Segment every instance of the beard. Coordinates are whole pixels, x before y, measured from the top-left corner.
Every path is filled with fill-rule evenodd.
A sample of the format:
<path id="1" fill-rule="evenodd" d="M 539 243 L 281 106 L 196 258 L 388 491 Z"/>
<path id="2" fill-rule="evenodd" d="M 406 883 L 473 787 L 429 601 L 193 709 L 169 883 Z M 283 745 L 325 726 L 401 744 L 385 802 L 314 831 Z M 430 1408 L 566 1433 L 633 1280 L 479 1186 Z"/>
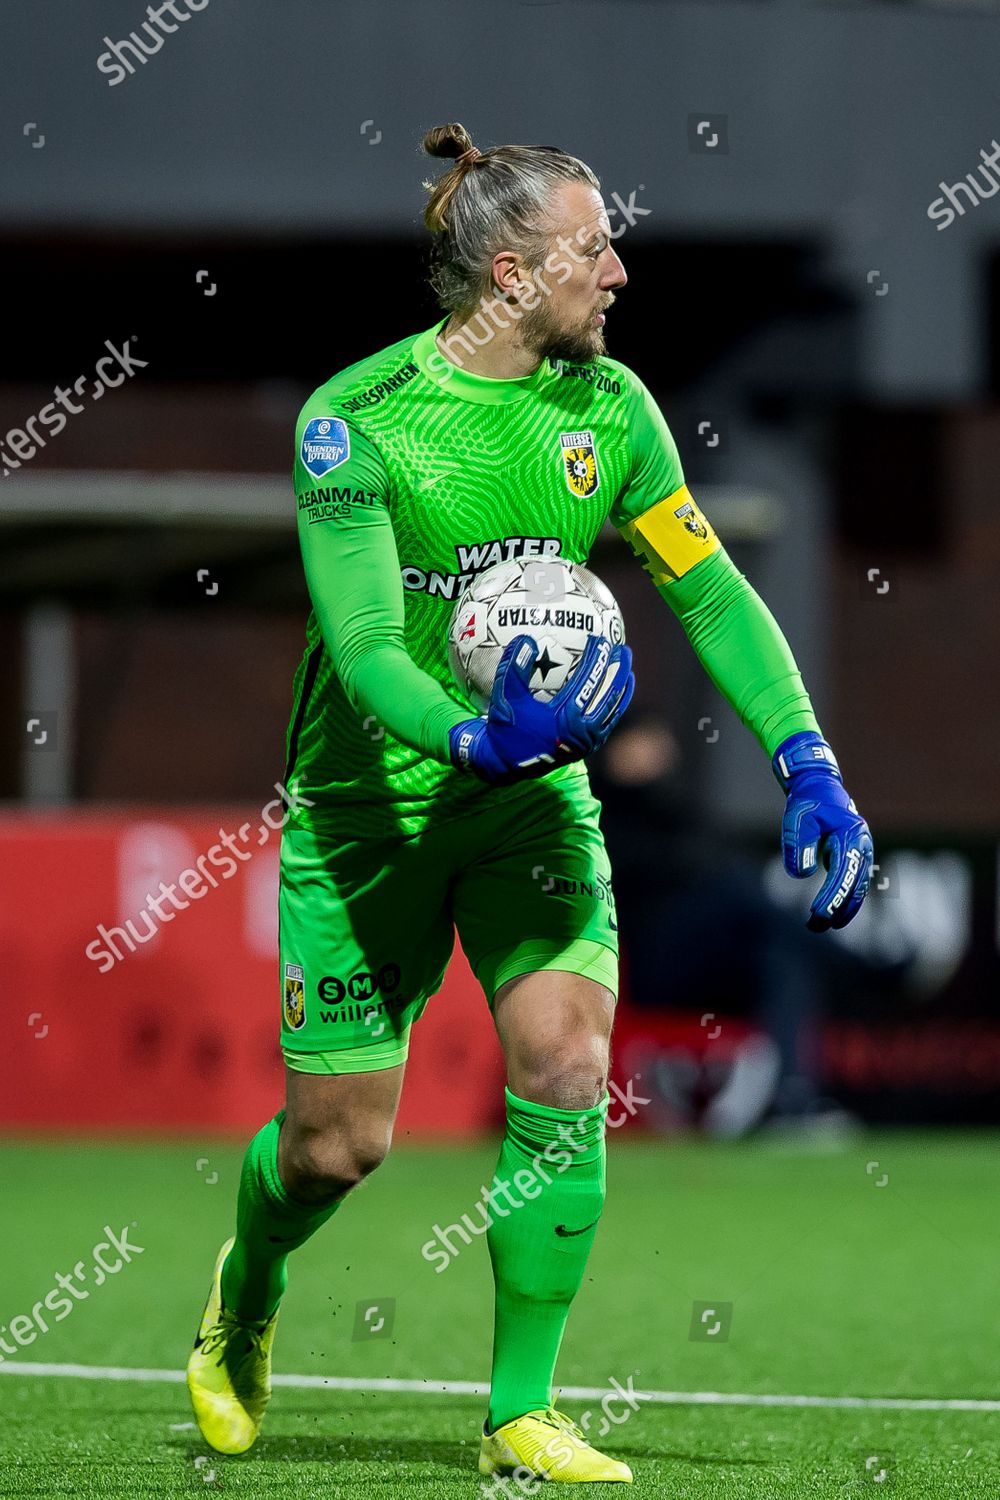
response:
<path id="1" fill-rule="evenodd" d="M 548 358 L 574 363 L 587 363 L 607 353 L 602 326 L 594 325 L 592 312 L 574 328 L 557 321 L 550 304 L 542 303 L 537 308 L 525 312 L 519 328 L 519 343 L 540 359 Z"/>

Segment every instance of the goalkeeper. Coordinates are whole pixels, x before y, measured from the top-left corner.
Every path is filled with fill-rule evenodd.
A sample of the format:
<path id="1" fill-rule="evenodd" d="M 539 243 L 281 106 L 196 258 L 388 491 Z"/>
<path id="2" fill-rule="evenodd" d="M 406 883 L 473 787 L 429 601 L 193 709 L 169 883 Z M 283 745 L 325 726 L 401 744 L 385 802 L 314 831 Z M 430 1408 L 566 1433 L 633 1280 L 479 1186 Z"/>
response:
<path id="1" fill-rule="evenodd" d="M 609 868 L 583 758 L 605 740 L 626 708 L 633 689 L 629 649 L 594 637 L 576 674 L 550 705 L 528 692 L 538 647 L 522 636 L 505 651 L 485 717 L 464 697 L 449 668 L 446 633 L 455 602 L 472 576 L 506 557 L 584 561 L 609 516 L 686 632 L 706 670 L 767 754 L 786 797 L 781 844 L 791 876 L 827 869 L 808 918 L 814 931 L 845 925 L 868 892 L 873 844 L 819 728 L 793 657 L 772 615 L 731 561 L 687 488 L 672 435 L 643 381 L 604 351 L 604 317 L 626 279 L 593 171 L 553 146 L 504 146 L 479 153 L 460 124 L 430 130 L 423 149 L 452 164 L 427 190 L 441 321 L 339 372 L 309 399 L 298 422 L 294 473 L 302 554 L 312 605 L 288 737 L 288 783 L 303 799 L 282 837 L 279 909 L 282 1042 L 287 1080 L 285 1107 L 249 1143 L 239 1189 L 235 1237 L 221 1248 L 187 1376 L 201 1433 L 221 1453 L 242 1453 L 256 1440 L 270 1393 L 270 1355 L 289 1254 L 320 1229 L 388 1152 L 412 1026 L 442 982 L 456 930 L 490 1008 L 507 1065 L 506 1122 L 495 1185 L 561 1159 L 519 1206 L 483 1218 L 496 1289 L 491 1386 L 479 1457 L 481 1474 L 533 1474 L 561 1482 L 631 1480 L 627 1465 L 594 1449 L 579 1426 L 551 1404 L 555 1359 L 603 1209 L 609 1044 L 617 989 L 617 934 Z"/>

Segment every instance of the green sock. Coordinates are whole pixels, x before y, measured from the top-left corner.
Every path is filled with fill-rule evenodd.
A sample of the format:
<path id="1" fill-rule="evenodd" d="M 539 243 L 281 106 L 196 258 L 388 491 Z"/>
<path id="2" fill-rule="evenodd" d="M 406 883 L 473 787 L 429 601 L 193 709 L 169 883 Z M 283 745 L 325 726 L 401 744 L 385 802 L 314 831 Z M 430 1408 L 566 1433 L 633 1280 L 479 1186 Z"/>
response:
<path id="1" fill-rule="evenodd" d="M 590 1110 L 556 1109 L 520 1099 L 506 1089 L 507 1125 L 491 1192 L 491 1225 L 486 1233 L 496 1284 L 494 1345 L 488 1431 L 529 1411 L 549 1406 L 555 1364 L 571 1304 L 579 1288 L 605 1198 L 605 1125 L 609 1096 Z"/>
<path id="2" fill-rule="evenodd" d="M 279 1177 L 277 1156 L 279 1132 L 286 1111 L 282 1110 L 258 1132 L 250 1143 L 244 1159 L 238 1196 L 236 1241 L 223 1265 L 221 1282 L 224 1306 L 245 1321 L 264 1321 L 275 1311 L 287 1286 L 287 1255 L 308 1240 L 334 1213 L 344 1198 L 320 1207 L 301 1204 L 289 1197 Z"/>

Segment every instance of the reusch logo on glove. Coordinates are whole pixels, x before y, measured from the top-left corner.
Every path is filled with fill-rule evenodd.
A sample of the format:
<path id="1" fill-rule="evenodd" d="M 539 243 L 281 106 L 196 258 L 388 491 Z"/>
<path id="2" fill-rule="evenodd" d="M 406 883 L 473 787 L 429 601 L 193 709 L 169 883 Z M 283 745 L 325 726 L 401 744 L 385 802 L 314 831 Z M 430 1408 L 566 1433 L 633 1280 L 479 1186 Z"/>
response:
<path id="1" fill-rule="evenodd" d="M 850 892 L 861 864 L 861 854 L 856 848 L 852 848 L 847 855 L 848 864 L 844 879 L 831 901 L 831 909 L 837 909 Z"/>
<path id="2" fill-rule="evenodd" d="M 602 638 L 599 646 L 597 660 L 586 680 L 576 695 L 574 700 L 577 707 L 583 708 L 589 703 L 606 672 L 610 655 L 611 647 L 609 642 Z"/>

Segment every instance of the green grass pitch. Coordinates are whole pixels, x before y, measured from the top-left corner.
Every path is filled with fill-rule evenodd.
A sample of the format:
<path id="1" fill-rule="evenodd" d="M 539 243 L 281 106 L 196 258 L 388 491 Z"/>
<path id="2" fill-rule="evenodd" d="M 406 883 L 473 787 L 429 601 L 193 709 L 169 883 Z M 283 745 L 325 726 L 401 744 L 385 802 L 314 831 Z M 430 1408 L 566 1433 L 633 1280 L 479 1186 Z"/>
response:
<path id="1" fill-rule="evenodd" d="M 996 1137 L 928 1135 L 870 1137 L 830 1155 L 759 1143 L 727 1146 L 610 1140 L 608 1204 L 585 1282 L 573 1311 L 557 1374 L 560 1385 L 608 1388 L 611 1378 L 645 1391 L 996 1400 L 997 1290 L 995 1243 L 1000 1162 Z M 17 1362 L 179 1371 L 183 1367 L 218 1245 L 229 1229 L 241 1152 L 234 1144 L 9 1143 L 1 1154 L 0 1204 L 5 1230 L 0 1258 L 0 1322 L 27 1338 L 33 1309 L 81 1261 L 87 1296 L 4 1363 L 0 1377 L 0 1495 L 57 1496 L 478 1497 L 477 1436 L 485 1401 L 470 1395 L 279 1388 L 258 1446 L 240 1460 L 212 1456 L 193 1427 L 183 1385 L 14 1373 Z M 439 1275 L 419 1251 L 434 1229 L 471 1210 L 496 1158 L 492 1144 L 448 1150 L 403 1143 L 318 1237 L 296 1255 L 275 1348 L 277 1373 L 363 1380 L 483 1381 L 489 1368 L 491 1281 L 485 1242 L 477 1238 Z M 646 1403 L 609 1432 L 603 1446 L 633 1465 L 636 1496 L 714 1497 L 996 1497 L 1000 1492 L 1000 1411 Z M 98 1287 L 90 1266 L 106 1224 L 143 1250 Z M 733 1304 L 728 1335 L 691 1339 L 693 1303 Z M 392 1328 L 356 1337 L 357 1307 L 396 1301 Z M 574 1417 L 599 1402 L 562 1398 Z"/>

